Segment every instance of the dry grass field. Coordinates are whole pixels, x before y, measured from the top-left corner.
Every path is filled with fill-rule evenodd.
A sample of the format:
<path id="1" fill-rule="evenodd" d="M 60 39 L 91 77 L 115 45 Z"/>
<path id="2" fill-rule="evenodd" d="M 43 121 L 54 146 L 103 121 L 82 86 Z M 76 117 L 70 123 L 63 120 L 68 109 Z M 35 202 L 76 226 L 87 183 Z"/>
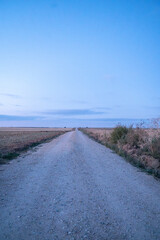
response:
<path id="1" fill-rule="evenodd" d="M 133 127 L 128 128 L 123 126 L 119 126 L 115 128 L 85 128 L 79 129 L 89 136 L 99 142 L 112 149 L 117 153 L 127 159 L 135 165 L 140 167 L 153 174 L 156 176 L 160 177 L 160 129 L 158 128 L 147 129 L 143 128 L 131 128 Z"/>
<path id="2" fill-rule="evenodd" d="M 31 147 L 35 146 L 39 144 L 52 139 L 64 133 L 73 130 L 70 128 L 0 128 L 0 163 L 4 163 L 13 158 L 14 158 L 19 155 L 22 151 L 26 150 Z"/>
<path id="3" fill-rule="evenodd" d="M 104 144 L 105 145 L 109 138 L 111 133 L 113 130 L 113 128 L 82 128 L 81 130 L 88 135 L 93 138 L 97 141 Z"/>
<path id="4" fill-rule="evenodd" d="M 108 139 L 109 139 L 111 134 L 114 129 L 115 128 L 82 128 L 85 133 L 86 133 L 92 137 L 105 144 Z M 151 139 L 155 137 L 157 138 L 160 134 L 160 129 L 155 129 L 152 128 L 148 129 L 143 129 L 147 134 L 149 139 Z"/>
<path id="5" fill-rule="evenodd" d="M 12 131 L 16 132 L 15 131 L 19 132 L 19 131 L 23 132 L 27 131 L 27 132 L 31 131 L 34 132 L 32 131 L 36 132 L 45 131 L 50 132 L 51 130 L 51 132 L 55 131 L 53 132 L 59 131 L 63 131 L 61 132 L 65 131 L 69 131 L 73 129 L 71 128 L 53 128 L 47 127 L 49 128 L 45 127 L 44 128 L 38 127 L 0 127 L 0 132 L 5 131 L 5 132 L 8 131 L 8 132 Z"/>

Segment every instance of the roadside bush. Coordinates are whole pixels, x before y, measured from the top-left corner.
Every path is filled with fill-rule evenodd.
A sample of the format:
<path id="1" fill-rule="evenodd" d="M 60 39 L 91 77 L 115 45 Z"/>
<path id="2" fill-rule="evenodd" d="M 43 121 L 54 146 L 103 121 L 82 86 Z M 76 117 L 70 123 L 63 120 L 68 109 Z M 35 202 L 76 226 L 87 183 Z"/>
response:
<path id="1" fill-rule="evenodd" d="M 150 144 L 149 143 L 149 148 L 151 155 L 152 156 L 160 161 L 160 137 L 158 138 L 153 138 Z"/>
<path id="2" fill-rule="evenodd" d="M 147 138 L 147 135 L 144 129 L 136 127 L 138 128 L 134 129 L 131 127 L 130 127 L 127 134 L 125 138 L 127 145 L 128 143 L 130 147 L 139 148 L 140 148 L 142 144 L 144 144 Z"/>
<path id="3" fill-rule="evenodd" d="M 122 125 L 118 125 L 117 127 L 108 131 L 104 128 L 102 133 L 102 129 L 95 130 L 91 129 L 82 129 L 82 131 L 97 141 L 101 143 L 129 161 L 134 165 L 146 170 L 150 174 L 154 174 L 155 176 L 160 178 L 160 129 L 153 128 L 151 129 L 145 129 L 141 124 L 135 128 L 131 126 L 128 128 Z"/>
<path id="4" fill-rule="evenodd" d="M 125 139 L 125 137 L 128 132 L 128 128 L 124 126 L 116 126 L 118 127 L 114 128 L 113 132 L 111 134 L 110 139 L 111 143 L 116 144 L 117 144 L 120 139 Z"/>

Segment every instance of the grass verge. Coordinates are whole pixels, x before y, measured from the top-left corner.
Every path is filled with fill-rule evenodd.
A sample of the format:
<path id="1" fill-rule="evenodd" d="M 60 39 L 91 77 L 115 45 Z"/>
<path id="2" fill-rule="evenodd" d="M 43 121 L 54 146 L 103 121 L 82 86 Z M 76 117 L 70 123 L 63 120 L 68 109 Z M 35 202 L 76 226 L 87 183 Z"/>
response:
<path id="1" fill-rule="evenodd" d="M 152 130 L 152 136 L 150 135 L 151 129 L 135 128 L 130 127 L 128 128 L 124 126 L 117 126 L 117 127 L 109 131 L 107 136 L 106 129 L 88 129 L 82 128 L 81 131 L 86 134 L 91 138 L 111 149 L 116 153 L 122 157 L 133 165 L 148 173 L 156 177 L 160 178 L 160 143 L 159 130 L 156 129 Z"/>

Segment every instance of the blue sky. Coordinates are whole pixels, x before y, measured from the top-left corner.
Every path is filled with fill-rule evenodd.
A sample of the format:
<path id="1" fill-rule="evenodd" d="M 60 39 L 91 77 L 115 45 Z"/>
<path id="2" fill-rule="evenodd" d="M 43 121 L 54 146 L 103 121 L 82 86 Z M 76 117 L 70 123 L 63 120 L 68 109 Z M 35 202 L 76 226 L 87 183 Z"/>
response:
<path id="1" fill-rule="evenodd" d="M 128 1 L 82 0 L 26 0 L 0 0 L 0 126 L 9 126 L 37 126 L 79 125 L 84 124 L 99 126 L 102 120 L 116 118 L 139 119 L 160 117 L 160 17 L 160 0 L 132 0 Z"/>

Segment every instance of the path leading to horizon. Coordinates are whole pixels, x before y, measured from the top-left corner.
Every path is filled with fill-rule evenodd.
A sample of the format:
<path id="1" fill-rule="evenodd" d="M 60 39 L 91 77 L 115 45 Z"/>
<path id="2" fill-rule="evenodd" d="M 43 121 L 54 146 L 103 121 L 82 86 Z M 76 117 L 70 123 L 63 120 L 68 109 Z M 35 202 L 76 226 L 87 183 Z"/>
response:
<path id="1" fill-rule="evenodd" d="M 65 134 L 37 148 L 37 151 L 31 151 L 12 161 L 7 165 L 0 165 L 0 239 L 19 240 L 65 240 L 78 239 L 109 240 L 131 240 L 160 240 L 160 182 L 136 168 L 114 153 L 112 151 L 90 139 L 82 133 L 77 130 Z"/>

